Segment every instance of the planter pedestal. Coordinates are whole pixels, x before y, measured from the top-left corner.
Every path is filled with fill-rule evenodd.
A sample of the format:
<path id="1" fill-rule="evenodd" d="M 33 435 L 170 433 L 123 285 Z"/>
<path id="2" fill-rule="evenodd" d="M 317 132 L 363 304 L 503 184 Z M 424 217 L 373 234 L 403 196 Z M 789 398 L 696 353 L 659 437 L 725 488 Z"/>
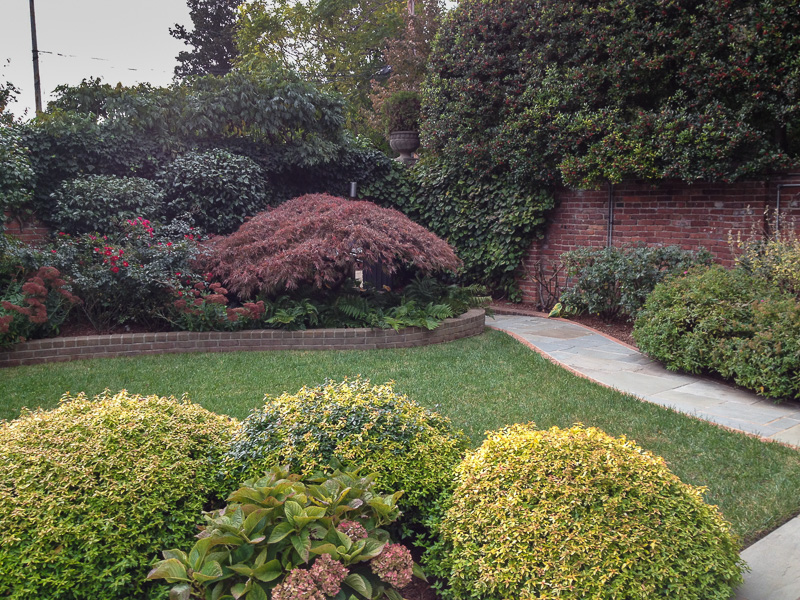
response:
<path id="1" fill-rule="evenodd" d="M 389 139 L 390 147 L 401 155 L 396 160 L 408 166 L 414 165 L 417 159 L 412 154 L 420 147 L 419 133 L 416 131 L 396 131 L 390 132 Z"/>

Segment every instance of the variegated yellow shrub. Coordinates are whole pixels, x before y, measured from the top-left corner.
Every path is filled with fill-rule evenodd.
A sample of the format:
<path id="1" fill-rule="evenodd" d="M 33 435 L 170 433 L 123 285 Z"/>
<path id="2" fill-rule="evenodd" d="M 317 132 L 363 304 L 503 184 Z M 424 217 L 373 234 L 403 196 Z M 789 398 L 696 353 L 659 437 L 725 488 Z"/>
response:
<path id="1" fill-rule="evenodd" d="M 738 266 L 762 279 L 783 292 L 787 292 L 800 298 L 800 239 L 795 232 L 794 223 L 790 222 L 791 227 L 787 232 L 773 235 L 765 239 L 757 237 L 746 241 L 739 239 L 731 240 L 731 247 L 737 252 L 736 261 Z"/>
<path id="2" fill-rule="evenodd" d="M 216 415 L 187 400 L 130 395 L 123 391 L 113 396 L 108 392 L 95 398 L 65 396 L 57 410 L 28 412 L 17 419 L 0 425 L 0 597 L 18 600 L 152 599 L 166 596 L 164 589 L 145 580 L 149 567 L 162 549 L 189 544 L 193 538 L 200 513 L 216 495 L 225 495 L 218 473 L 220 460 L 236 424 L 231 418 Z"/>
<path id="3" fill-rule="evenodd" d="M 684 484 L 668 470 L 663 460 L 639 448 L 632 440 L 612 437 L 597 429 L 578 426 L 568 429 L 537 430 L 532 425 L 516 425 L 490 435 L 479 449 L 470 453 L 457 469 L 456 488 L 433 529 L 439 537 L 422 559 L 427 572 L 440 578 L 443 598 L 479 600 L 586 599 L 633 599 L 727 600 L 742 578 L 737 543 L 717 508 L 703 502 L 703 489 Z"/>

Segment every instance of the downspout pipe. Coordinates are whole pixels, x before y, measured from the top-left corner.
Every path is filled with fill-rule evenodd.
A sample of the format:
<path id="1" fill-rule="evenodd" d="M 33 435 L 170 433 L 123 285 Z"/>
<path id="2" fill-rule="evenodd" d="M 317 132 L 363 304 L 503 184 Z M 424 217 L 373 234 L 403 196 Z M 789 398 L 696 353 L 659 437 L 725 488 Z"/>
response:
<path id="1" fill-rule="evenodd" d="M 608 185 L 608 216 L 607 239 L 607 247 L 612 248 L 613 233 L 614 205 L 613 184 L 609 182 Z"/>

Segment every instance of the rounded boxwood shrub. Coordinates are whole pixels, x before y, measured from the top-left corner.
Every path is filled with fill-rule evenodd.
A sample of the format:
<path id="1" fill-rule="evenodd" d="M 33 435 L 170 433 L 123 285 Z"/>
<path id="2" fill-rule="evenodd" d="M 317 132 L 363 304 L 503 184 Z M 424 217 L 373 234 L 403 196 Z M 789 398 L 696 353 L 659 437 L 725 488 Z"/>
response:
<path id="1" fill-rule="evenodd" d="M 755 300 L 750 306 L 752 320 L 749 335 L 726 340 L 715 355 L 714 368 L 724 377 L 733 379 L 735 383 L 765 396 L 777 399 L 786 398 L 800 399 L 800 302 L 791 295 L 776 295 Z"/>
<path id="2" fill-rule="evenodd" d="M 149 180 L 136 177 L 120 177 L 109 175 L 93 175 L 64 181 L 51 196 L 54 203 L 52 212 L 48 218 L 52 226 L 60 231 L 72 234 L 78 234 L 98 232 L 103 233 L 110 233 L 127 220 L 138 218 L 155 219 L 162 209 L 164 194 L 157 184 Z"/>
<path id="3" fill-rule="evenodd" d="M 422 558 L 426 571 L 448 584 L 441 592 L 445 599 L 546 599 L 553 598 L 632 599 L 677 598 L 684 600 L 728 600 L 734 587 L 742 581 L 737 543 L 716 507 L 703 503 L 702 489 L 684 484 L 668 470 L 663 460 L 641 449 L 625 438 L 614 438 L 597 429 L 580 427 L 542 431 L 531 425 L 515 425 L 493 434 L 457 467 L 455 488 L 433 528 L 439 537 Z"/>
<path id="4" fill-rule="evenodd" d="M 0 570 L 0 597 L 13 599 L 82 600 L 89 598 L 152 598 L 164 596 L 162 589 L 146 581 L 148 569 L 162 549 L 190 544 L 199 514 L 210 500 L 225 496 L 218 465 L 236 423 L 183 399 L 130 395 L 124 391 L 113 396 L 108 392 L 94 398 L 65 396 L 57 410 L 24 413 L 20 418 L 0 424 Z"/>
<path id="5" fill-rule="evenodd" d="M 246 217 L 254 215 L 268 206 L 271 194 L 261 168 L 253 159 L 223 150 L 217 149 L 204 152 L 189 152 L 177 158 L 163 169 L 159 176 L 166 195 L 165 215 L 168 220 L 177 217 L 191 218 L 194 225 L 209 233 L 226 234 L 233 232 L 243 223 Z"/>
<path id="6" fill-rule="evenodd" d="M 292 471 L 305 476 L 319 470 L 330 472 L 337 464 L 362 466 L 367 472 L 377 472 L 376 487 L 381 492 L 400 490 L 404 492 L 399 504 L 403 512 L 402 523 L 417 523 L 428 512 L 443 489 L 450 485 L 453 469 L 467 448 L 468 440 L 461 432 L 455 430 L 448 419 L 395 392 L 391 383 L 372 386 L 369 380 L 357 379 L 338 382 L 327 381 L 315 388 L 304 387 L 296 394 L 284 394 L 276 398 L 267 397 L 264 407 L 254 411 L 244 422 L 235 436 L 226 460 L 226 472 L 237 481 L 259 475 L 275 464 L 288 465 Z"/>

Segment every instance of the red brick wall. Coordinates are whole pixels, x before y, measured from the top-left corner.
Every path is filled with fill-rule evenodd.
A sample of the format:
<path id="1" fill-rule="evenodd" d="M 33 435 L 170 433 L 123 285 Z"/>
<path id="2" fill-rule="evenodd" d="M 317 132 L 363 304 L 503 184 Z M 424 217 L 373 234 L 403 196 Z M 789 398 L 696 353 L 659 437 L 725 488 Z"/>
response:
<path id="1" fill-rule="evenodd" d="M 774 229 L 778 184 L 800 184 L 800 175 L 751 182 L 704 184 L 662 183 L 658 186 L 635 182 L 622 183 L 613 187 L 613 215 L 611 233 L 611 245 L 618 246 L 642 242 L 648 245 L 678 245 L 688 250 L 702 246 L 711 251 L 719 262 L 730 265 L 733 259 L 728 241 L 729 235 L 749 237 L 753 234 L 761 235 Z M 550 216 L 550 224 L 543 239 L 534 242 L 524 260 L 519 279 L 524 301 L 539 304 L 541 295 L 546 295 L 531 275 L 540 263 L 546 277 L 552 275 L 562 253 L 580 246 L 605 247 L 609 239 L 609 193 L 607 188 L 596 191 L 561 189 L 556 193 L 557 203 Z M 781 191 L 781 230 L 792 228 L 800 232 L 800 187 L 783 187 Z M 558 283 L 564 285 L 564 278 L 560 275 Z"/>
<path id="2" fill-rule="evenodd" d="M 28 244 L 35 244 L 44 241 L 50 232 L 50 229 L 33 217 L 24 219 L 11 218 L 9 214 L 5 214 L 5 233 L 9 234 L 19 239 Z"/>

